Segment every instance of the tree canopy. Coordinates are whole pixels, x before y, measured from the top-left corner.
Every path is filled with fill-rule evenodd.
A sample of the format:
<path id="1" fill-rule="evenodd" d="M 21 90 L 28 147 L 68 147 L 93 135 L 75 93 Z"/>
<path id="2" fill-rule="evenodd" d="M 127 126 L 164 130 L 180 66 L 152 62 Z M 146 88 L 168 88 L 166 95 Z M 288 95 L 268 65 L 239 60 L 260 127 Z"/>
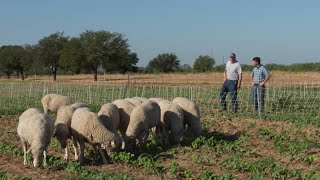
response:
<path id="1" fill-rule="evenodd" d="M 50 35 L 39 40 L 39 41 L 37 45 L 38 51 L 38 56 L 37 61 L 38 59 L 38 65 L 41 65 L 49 68 L 53 76 L 53 80 L 56 81 L 56 78 L 57 72 L 60 67 L 60 60 L 61 52 L 65 45 L 68 41 L 69 38 L 65 36 L 63 32 L 57 32 Z"/>
<path id="2" fill-rule="evenodd" d="M 178 71 L 180 67 L 180 61 L 176 55 L 172 53 L 163 53 L 165 54 L 160 54 L 156 57 L 152 59 L 149 63 L 147 67 L 148 71 L 155 72 L 161 72 L 166 73 Z"/>
<path id="3" fill-rule="evenodd" d="M 200 55 L 195 61 L 193 65 L 193 70 L 197 72 L 207 72 L 213 70 L 213 68 L 215 64 L 215 59 L 207 55 Z"/>

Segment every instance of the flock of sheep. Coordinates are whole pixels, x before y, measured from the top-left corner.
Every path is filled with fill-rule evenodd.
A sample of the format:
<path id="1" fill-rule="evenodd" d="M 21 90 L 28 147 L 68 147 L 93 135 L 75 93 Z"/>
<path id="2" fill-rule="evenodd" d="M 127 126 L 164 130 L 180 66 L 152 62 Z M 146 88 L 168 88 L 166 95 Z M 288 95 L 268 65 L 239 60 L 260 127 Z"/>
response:
<path id="1" fill-rule="evenodd" d="M 24 152 L 24 165 L 27 165 L 27 154 L 31 149 L 33 157 L 33 163 L 34 167 L 39 167 L 42 163 L 47 154 L 47 149 L 52 137 L 56 138 L 65 150 L 64 160 L 68 160 L 69 156 L 67 145 L 69 138 L 73 143 L 75 160 L 79 160 L 80 164 L 84 164 L 84 155 L 85 143 L 91 144 L 96 154 L 100 153 L 103 163 L 108 163 L 102 148 L 107 150 L 107 152 L 124 150 L 127 151 L 134 151 L 137 145 L 141 152 L 146 145 L 149 133 L 154 133 L 158 145 L 164 147 L 179 144 L 187 136 L 195 138 L 201 135 L 202 131 L 200 120 L 200 112 L 198 106 L 193 102 L 185 98 L 179 97 L 171 101 L 159 98 L 148 98 L 136 97 L 124 99 L 118 99 L 111 103 L 104 104 L 97 114 L 91 111 L 86 103 L 73 103 L 70 97 L 53 94 L 48 94 L 43 97 L 41 101 L 44 109 L 44 113 L 37 109 L 33 108 L 28 109 L 20 115 L 17 131 L 22 143 Z M 57 112 L 55 123 L 48 114 L 50 112 Z M 80 152 L 78 156 L 78 144 L 80 147 Z"/>

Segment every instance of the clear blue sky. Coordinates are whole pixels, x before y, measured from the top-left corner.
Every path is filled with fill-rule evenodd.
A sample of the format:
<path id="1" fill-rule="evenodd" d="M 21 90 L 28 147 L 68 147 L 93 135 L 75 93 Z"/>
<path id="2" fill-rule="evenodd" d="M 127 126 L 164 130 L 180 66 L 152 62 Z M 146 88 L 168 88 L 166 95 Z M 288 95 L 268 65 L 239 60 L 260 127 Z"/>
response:
<path id="1" fill-rule="evenodd" d="M 175 53 L 183 64 L 193 64 L 194 59 L 201 55 L 213 55 L 218 64 L 222 63 L 223 55 L 227 61 L 230 52 L 235 52 L 240 63 L 251 64 L 251 59 L 255 56 L 260 56 L 263 63 L 274 63 L 285 64 L 311 62 L 320 62 L 320 0 L 270 0 L 266 1 L 258 0 L 201 0 L 197 1 L 191 0 L 97 0 L 93 1 L 83 0 L 57 0 L 53 1 L 45 0 L 0 0 L 0 45 L 12 45 L 35 44 L 42 38 L 58 31 L 64 31 L 65 35 L 75 37 L 86 30 L 105 30 L 124 34 L 128 40 L 132 51 L 137 53 L 140 60 L 138 66 L 145 66 L 153 58 L 162 53 Z"/>

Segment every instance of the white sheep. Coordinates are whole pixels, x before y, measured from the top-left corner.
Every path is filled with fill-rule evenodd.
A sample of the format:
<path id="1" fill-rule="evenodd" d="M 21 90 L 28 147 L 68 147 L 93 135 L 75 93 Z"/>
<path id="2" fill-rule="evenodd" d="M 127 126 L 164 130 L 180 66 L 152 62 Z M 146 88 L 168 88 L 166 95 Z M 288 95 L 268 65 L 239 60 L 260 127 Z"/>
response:
<path id="1" fill-rule="evenodd" d="M 44 114 L 40 112 L 40 110 L 34 108 L 30 108 L 23 112 L 19 118 L 19 124 L 18 122 L 17 132 L 21 140 L 23 146 L 24 154 L 24 165 L 27 165 L 27 154 L 31 149 L 33 157 L 33 163 L 34 167 L 39 167 L 43 160 L 42 155 L 46 161 L 47 149 L 50 143 L 54 128 L 53 122 L 49 116 Z M 44 160 L 44 167 L 46 164 Z M 31 147 L 28 149 L 28 145 Z"/>
<path id="2" fill-rule="evenodd" d="M 128 140 L 128 139 L 126 136 L 126 131 L 130 121 L 130 116 L 132 111 L 135 106 L 130 102 L 126 100 L 122 99 L 119 99 L 111 102 L 117 106 L 119 110 L 120 120 L 119 130 L 122 136 L 123 141 L 124 141 L 122 145 L 123 146 L 122 149 L 126 149 L 126 147 L 125 147 Z"/>
<path id="3" fill-rule="evenodd" d="M 109 130 L 113 132 L 117 132 L 119 130 L 120 122 L 120 116 L 118 107 L 114 104 L 110 103 L 106 103 L 108 104 L 105 104 L 101 107 L 99 112 L 98 113 L 99 118 L 101 119 L 103 123 Z"/>
<path id="4" fill-rule="evenodd" d="M 176 97 L 172 102 L 178 105 L 183 109 L 184 117 L 184 126 L 187 126 L 186 129 L 187 134 L 190 134 L 194 139 L 202 134 L 202 129 L 200 121 L 200 111 L 198 106 L 193 102 L 188 99 L 181 97 Z"/>
<path id="5" fill-rule="evenodd" d="M 79 143 L 80 147 L 80 153 L 79 158 L 80 164 L 84 164 L 84 153 L 85 143 L 91 144 L 94 149 L 97 153 L 97 148 L 101 156 L 104 163 L 109 163 L 105 157 L 103 151 L 102 153 L 101 145 L 104 145 L 104 147 L 108 147 L 112 145 L 112 141 L 116 146 L 120 146 L 120 139 L 117 138 L 114 133 L 105 128 L 97 114 L 93 113 L 87 108 L 78 108 L 74 113 L 71 121 L 72 137 Z"/>
<path id="6" fill-rule="evenodd" d="M 61 147 L 65 149 L 65 153 L 64 158 L 66 160 L 68 160 L 69 157 L 67 145 L 67 140 L 70 139 L 71 139 L 71 121 L 74 111 L 78 108 L 88 108 L 88 105 L 83 103 L 74 103 L 74 104 L 60 107 L 57 112 L 57 117 L 55 123 L 55 129 L 53 137 L 56 137 L 59 142 L 61 145 Z M 78 159 L 78 155 L 76 149 L 76 147 L 74 147 L 75 159 L 76 160 Z"/>
<path id="7" fill-rule="evenodd" d="M 165 141 L 163 143 L 163 138 L 161 138 L 161 142 L 159 143 L 163 144 L 168 145 L 169 143 L 174 144 L 180 143 L 183 139 L 184 131 L 183 124 L 184 116 L 183 111 L 178 105 L 171 102 L 171 101 L 166 100 L 162 100 L 157 104 L 159 104 L 161 111 L 161 119 L 162 125 L 161 127 L 165 129 L 161 131 Z"/>
<path id="8" fill-rule="evenodd" d="M 41 100 L 42 106 L 43 104 L 44 113 L 46 114 L 49 112 L 47 111 L 53 112 L 57 112 L 57 111 L 61 106 L 66 105 L 70 105 L 72 103 L 72 99 L 70 97 L 66 96 L 64 96 L 56 94 L 46 94 Z"/>
<path id="9" fill-rule="evenodd" d="M 154 127 L 156 127 L 156 131 L 159 131 L 160 119 L 160 108 L 158 104 L 154 101 L 150 100 L 147 100 L 139 106 L 137 106 L 133 109 L 131 113 L 130 120 L 126 133 L 126 136 L 130 138 L 130 142 L 133 142 L 133 140 L 137 139 L 139 144 L 140 144 L 140 150 L 146 145 L 148 136 L 149 134 L 149 130 Z"/>
<path id="10" fill-rule="evenodd" d="M 126 98 L 125 100 L 129 101 L 130 102 L 136 106 L 137 106 L 141 104 L 147 100 L 146 98 L 140 97 L 133 97 L 131 98 Z"/>
<path id="11" fill-rule="evenodd" d="M 98 113 L 98 115 L 101 121 L 105 127 L 116 135 L 120 139 L 118 132 L 120 124 L 120 116 L 118 107 L 115 104 L 109 103 L 103 105 Z M 117 152 L 120 149 L 116 149 Z"/>

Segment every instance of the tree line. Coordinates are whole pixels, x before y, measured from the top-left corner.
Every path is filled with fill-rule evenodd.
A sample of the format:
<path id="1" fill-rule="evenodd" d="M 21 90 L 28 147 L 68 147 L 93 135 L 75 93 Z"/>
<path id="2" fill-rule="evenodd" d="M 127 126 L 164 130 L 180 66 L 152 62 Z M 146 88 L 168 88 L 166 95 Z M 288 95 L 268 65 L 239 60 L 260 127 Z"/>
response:
<path id="1" fill-rule="evenodd" d="M 201 55 L 195 59 L 192 67 L 188 64 L 181 64 L 179 59 L 175 53 L 162 53 L 151 59 L 146 67 L 136 67 L 139 60 L 137 53 L 130 51 L 128 41 L 121 33 L 112 33 L 108 31 L 91 31 L 87 30 L 76 37 L 66 37 L 63 32 L 56 32 L 39 40 L 37 44 L 33 45 L 6 45 L 0 47 L 0 74 L 5 74 L 9 80 L 13 73 L 19 76 L 24 80 L 26 76 L 36 74 L 50 74 L 55 81 L 58 73 L 70 74 L 89 73 L 93 74 L 93 79 L 97 81 L 98 72 L 119 73 L 135 72 L 142 73 L 161 73 L 184 72 L 209 72 L 214 71 L 219 72 L 223 72 L 225 68 L 225 64 L 217 65 L 215 59 L 207 55 Z M 284 65 L 280 64 L 266 64 L 269 70 L 288 71 L 320 71 L 320 63 L 303 63 L 299 64 Z M 244 64 L 242 67 L 243 71 L 251 71 L 253 66 Z"/>
<path id="2" fill-rule="evenodd" d="M 0 47 L 0 72 L 4 73 L 9 79 L 11 74 L 15 73 L 19 75 L 24 79 L 25 75 L 32 74 L 50 74 L 55 81 L 59 70 L 78 74 L 81 73 L 92 73 L 94 76 L 94 80 L 97 81 L 97 76 L 99 69 L 104 69 L 108 71 L 116 71 L 122 73 L 129 71 L 137 71 L 136 65 L 139 59 L 136 53 L 132 52 L 129 48 L 128 40 L 121 34 L 117 33 L 113 33 L 106 31 L 89 31 L 87 30 L 79 35 L 79 37 L 72 37 L 72 38 L 65 36 L 63 32 L 56 32 L 39 40 L 37 44 L 33 45 L 25 45 L 21 46 L 15 45 L 9 45 Z"/>

